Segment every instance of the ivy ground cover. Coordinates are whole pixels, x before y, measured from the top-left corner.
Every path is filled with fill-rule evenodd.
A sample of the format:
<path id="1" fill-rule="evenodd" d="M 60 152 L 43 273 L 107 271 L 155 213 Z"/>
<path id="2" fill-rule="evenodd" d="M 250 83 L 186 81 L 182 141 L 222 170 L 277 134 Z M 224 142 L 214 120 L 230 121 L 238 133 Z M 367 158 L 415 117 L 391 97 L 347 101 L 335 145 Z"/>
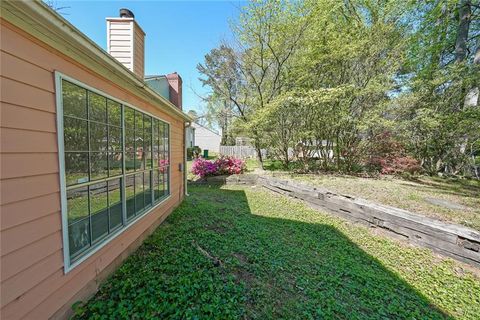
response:
<path id="1" fill-rule="evenodd" d="M 450 259 L 442 258 L 428 250 L 415 247 L 375 234 L 368 228 L 351 224 L 340 219 L 308 208 L 301 203 L 268 192 L 256 187 L 225 187 L 191 186 L 186 200 L 106 282 L 91 300 L 75 305 L 76 319 L 477 319 L 480 312 L 480 280 L 478 271 Z"/>

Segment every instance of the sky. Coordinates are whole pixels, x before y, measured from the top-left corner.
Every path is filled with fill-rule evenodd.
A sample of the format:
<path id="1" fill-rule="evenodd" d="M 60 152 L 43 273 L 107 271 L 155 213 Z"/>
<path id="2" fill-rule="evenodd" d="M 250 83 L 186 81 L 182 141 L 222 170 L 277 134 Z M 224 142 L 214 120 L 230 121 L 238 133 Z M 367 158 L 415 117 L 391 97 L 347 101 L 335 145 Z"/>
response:
<path id="1" fill-rule="evenodd" d="M 106 17 L 119 17 L 119 8 L 128 8 L 133 12 L 137 21 L 146 34 L 145 61 L 145 75 L 172 73 L 176 71 L 180 74 L 183 80 L 183 106 L 184 112 L 192 109 L 202 114 L 202 99 L 197 95 L 204 96 L 208 93 L 208 88 L 202 87 L 196 67 L 198 63 L 203 63 L 205 55 L 212 49 L 218 46 L 221 40 L 231 38 L 230 23 L 238 18 L 239 10 L 244 3 L 240 0 L 232 1 L 123 1 L 119 0 L 103 1 L 59 1 L 49 0 L 56 8 L 60 8 L 59 13 L 96 43 L 106 50 Z"/>

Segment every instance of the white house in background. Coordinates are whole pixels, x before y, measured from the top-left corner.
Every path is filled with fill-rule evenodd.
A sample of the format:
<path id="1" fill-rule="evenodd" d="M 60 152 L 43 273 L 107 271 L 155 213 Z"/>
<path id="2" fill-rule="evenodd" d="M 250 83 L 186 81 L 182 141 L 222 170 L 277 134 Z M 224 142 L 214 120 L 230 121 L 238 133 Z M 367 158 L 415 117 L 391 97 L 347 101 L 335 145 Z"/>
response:
<path id="1" fill-rule="evenodd" d="M 204 150 L 206 149 L 212 152 L 218 153 L 220 149 L 221 138 L 221 134 L 203 126 L 197 123 L 193 122 L 191 126 L 193 130 L 190 131 L 190 134 L 187 131 L 187 147 L 192 143 L 193 146 L 197 146 Z M 194 138 L 189 137 L 190 135 Z"/>
<path id="2" fill-rule="evenodd" d="M 186 128 L 186 137 L 185 135 L 186 141 L 186 146 L 187 148 L 191 148 L 195 146 L 195 128 L 191 126 L 190 126 Z"/>

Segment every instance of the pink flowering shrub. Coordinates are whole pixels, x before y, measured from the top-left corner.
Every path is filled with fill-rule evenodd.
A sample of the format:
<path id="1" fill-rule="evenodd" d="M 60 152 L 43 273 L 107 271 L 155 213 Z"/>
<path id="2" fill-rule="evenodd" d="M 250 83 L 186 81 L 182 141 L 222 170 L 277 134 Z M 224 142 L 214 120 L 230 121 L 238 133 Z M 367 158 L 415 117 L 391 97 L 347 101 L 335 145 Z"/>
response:
<path id="1" fill-rule="evenodd" d="M 213 162 L 206 160 L 203 158 L 199 157 L 194 160 L 192 165 L 191 172 L 196 175 L 202 178 L 208 176 L 210 176 L 215 175 L 218 169 L 217 165 Z"/>
<path id="2" fill-rule="evenodd" d="M 218 174 L 224 174 L 229 175 L 236 174 L 240 174 L 244 172 L 246 168 L 246 162 L 241 159 L 236 158 L 228 156 L 221 156 L 221 157 L 214 161 L 218 168 Z"/>
<path id="3" fill-rule="evenodd" d="M 214 161 L 210 161 L 200 157 L 194 160 L 193 164 L 191 169 L 192 173 L 202 178 L 207 176 L 222 175 L 226 175 L 239 174 L 243 173 L 246 169 L 246 165 L 243 160 L 232 157 L 227 156 L 223 156 Z"/>

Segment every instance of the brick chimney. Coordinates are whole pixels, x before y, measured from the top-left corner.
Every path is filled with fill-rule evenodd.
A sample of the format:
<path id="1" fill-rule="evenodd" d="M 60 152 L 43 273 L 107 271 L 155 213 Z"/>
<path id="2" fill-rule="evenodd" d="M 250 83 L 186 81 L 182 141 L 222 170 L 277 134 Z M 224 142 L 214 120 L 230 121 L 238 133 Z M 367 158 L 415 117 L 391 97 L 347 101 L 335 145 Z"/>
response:
<path id="1" fill-rule="evenodd" d="M 178 73 L 176 72 L 166 75 L 166 76 L 169 86 L 169 93 L 170 101 L 181 110 L 182 110 L 182 79 Z"/>
<path id="2" fill-rule="evenodd" d="M 125 66 L 136 74 L 142 81 L 144 77 L 144 44 L 145 34 L 135 20 L 133 12 L 127 9 L 120 9 L 120 18 L 106 18 L 107 24 L 107 52 L 111 55 Z"/>

